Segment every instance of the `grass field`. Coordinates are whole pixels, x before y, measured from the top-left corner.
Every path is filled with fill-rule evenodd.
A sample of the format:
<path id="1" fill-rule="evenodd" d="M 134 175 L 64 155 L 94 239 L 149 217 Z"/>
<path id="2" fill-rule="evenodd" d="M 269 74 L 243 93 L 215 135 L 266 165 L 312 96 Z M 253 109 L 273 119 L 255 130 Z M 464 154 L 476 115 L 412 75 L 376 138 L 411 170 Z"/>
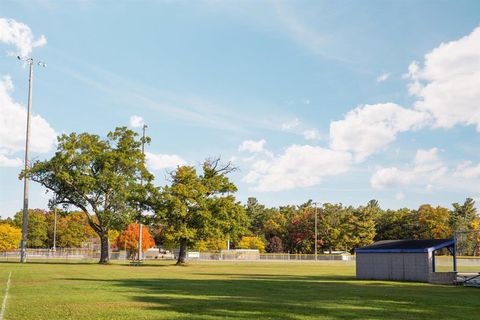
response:
<path id="1" fill-rule="evenodd" d="M 24 265 L 2 262 L 0 266 L 0 278 L 1 300 L 3 300 L 8 273 L 12 272 L 10 290 L 4 319 L 13 320 L 30 319 L 44 319 L 48 320 L 65 319 L 478 319 L 480 315 L 480 289 L 412 283 L 368 281 L 358 281 L 354 279 L 354 266 L 340 263 L 311 263 L 307 262 L 287 263 L 274 262 L 238 263 L 218 262 L 192 263 L 187 266 L 175 266 L 171 261 L 137 267 L 118 265 L 30 263 Z"/>

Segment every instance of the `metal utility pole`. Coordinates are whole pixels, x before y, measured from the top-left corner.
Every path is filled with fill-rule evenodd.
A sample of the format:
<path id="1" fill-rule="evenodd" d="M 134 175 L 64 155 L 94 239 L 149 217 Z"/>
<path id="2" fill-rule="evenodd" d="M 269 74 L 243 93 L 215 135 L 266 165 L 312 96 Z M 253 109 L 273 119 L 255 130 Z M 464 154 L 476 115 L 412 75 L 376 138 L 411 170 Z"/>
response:
<path id="1" fill-rule="evenodd" d="M 32 93 L 33 71 L 34 60 L 32 58 L 16 56 L 19 60 L 24 61 L 29 64 L 29 78 L 28 101 L 27 112 L 26 135 L 25 160 L 24 167 L 25 172 L 24 181 L 23 209 L 22 220 L 22 232 L 21 243 L 20 262 L 25 264 L 27 257 L 26 246 L 27 242 L 28 224 L 28 216 L 29 194 L 29 178 L 27 177 L 30 164 L 30 157 L 29 153 L 30 137 L 31 112 L 32 106 Z M 42 62 L 38 62 L 38 65 L 44 67 L 47 65 Z"/>
<path id="2" fill-rule="evenodd" d="M 54 211 L 54 227 L 53 244 L 53 251 L 55 254 L 56 250 L 56 240 L 57 224 L 57 208 L 55 208 Z"/>
<path id="3" fill-rule="evenodd" d="M 141 209 L 139 210 L 138 229 L 139 233 L 138 248 L 138 261 L 141 262 L 143 257 L 142 256 L 142 232 L 143 226 L 142 222 Z M 142 155 L 144 155 L 144 147 L 146 132 L 147 125 L 144 124 L 143 126 L 142 145 Z M 143 179 L 141 179 L 141 185 L 143 185 Z"/>
<path id="4" fill-rule="evenodd" d="M 317 228 L 318 220 L 317 203 L 314 203 L 315 207 L 315 245 L 315 261 L 318 261 L 318 226 Z"/>

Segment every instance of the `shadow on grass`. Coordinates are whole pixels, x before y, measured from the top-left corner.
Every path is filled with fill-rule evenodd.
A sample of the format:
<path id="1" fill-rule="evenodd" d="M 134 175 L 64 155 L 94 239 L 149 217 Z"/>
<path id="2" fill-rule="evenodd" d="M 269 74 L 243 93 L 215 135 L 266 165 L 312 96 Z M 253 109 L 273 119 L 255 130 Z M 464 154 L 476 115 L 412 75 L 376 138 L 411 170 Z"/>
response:
<path id="1" fill-rule="evenodd" d="M 480 291 L 444 286 L 434 286 L 425 284 L 364 281 L 359 281 L 347 276 L 298 276 L 259 274 L 200 274 L 211 279 L 125 279 L 109 280 L 101 279 L 69 278 L 63 280 L 104 282 L 110 286 L 119 288 L 118 295 L 129 289 L 129 298 L 139 303 L 144 309 L 154 311 L 174 311 L 183 319 L 223 318 L 243 319 L 372 319 L 473 319 L 478 316 L 480 308 Z"/>
<path id="2" fill-rule="evenodd" d="M 133 265 L 129 262 L 120 262 L 116 261 L 105 264 L 98 263 L 98 260 L 90 261 L 86 261 L 74 260 L 70 261 L 40 260 L 26 261 L 26 264 L 41 265 L 88 265 L 93 266 L 91 265 L 106 266 L 123 266 L 135 268 L 149 267 L 153 267 L 157 268 L 176 266 L 174 262 L 170 263 L 156 264 L 149 264 Z M 19 265 L 22 264 L 18 261 L 5 261 L 0 260 L 0 264 L 15 264 Z"/>

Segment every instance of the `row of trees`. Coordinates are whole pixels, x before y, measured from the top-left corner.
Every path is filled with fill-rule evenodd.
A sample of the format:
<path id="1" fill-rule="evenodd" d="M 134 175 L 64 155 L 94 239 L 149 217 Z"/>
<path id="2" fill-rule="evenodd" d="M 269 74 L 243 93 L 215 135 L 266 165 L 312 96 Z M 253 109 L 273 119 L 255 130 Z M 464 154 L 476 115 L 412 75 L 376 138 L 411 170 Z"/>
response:
<path id="1" fill-rule="evenodd" d="M 188 247 L 201 251 L 226 249 L 228 240 L 234 248 L 257 249 L 262 252 L 281 253 L 313 253 L 315 244 L 315 213 L 318 220 L 318 247 L 322 253 L 334 250 L 351 251 L 355 248 L 380 240 L 399 239 L 447 238 L 453 235 L 454 230 L 479 230 L 480 220 L 473 200 L 469 198 L 462 204 L 454 203 L 452 209 L 422 205 L 416 211 L 406 208 L 395 210 L 382 210 L 376 201 L 371 201 L 365 206 L 356 207 L 325 203 L 316 208 L 311 201 L 298 206 L 288 206 L 277 208 L 268 208 L 261 204 L 254 198 L 249 198 L 245 206 L 246 220 L 236 222 L 236 232 L 227 234 L 211 233 L 204 237 L 188 236 L 188 230 L 200 231 L 204 226 L 205 222 L 199 227 L 196 220 L 207 220 L 195 213 L 184 213 L 185 222 L 180 222 L 183 217 L 167 216 L 175 222 L 168 225 L 159 223 L 152 220 L 150 226 L 143 227 L 143 250 L 159 245 L 170 249 L 179 247 L 182 238 L 186 239 Z M 95 235 L 81 211 L 65 212 L 60 211 L 57 218 L 57 247 L 75 247 L 88 246 L 89 242 Z M 54 212 L 36 209 L 29 211 L 28 247 L 37 248 L 53 247 Z M 131 223 L 120 233 L 111 230 L 109 236 L 111 246 L 128 251 L 131 256 L 137 251 L 138 231 L 138 224 Z M 15 239 L 20 234 L 21 220 L 21 211 L 12 218 L 2 221 L 12 227 L 8 232 L 13 235 L 8 239 Z M 18 246 L 18 241 L 13 243 L 13 247 Z"/>
<path id="2" fill-rule="evenodd" d="M 56 247 L 70 248 L 73 247 L 77 248 L 82 246 L 95 235 L 93 231 L 88 225 L 86 221 L 85 216 L 82 212 L 76 211 L 68 212 L 59 210 L 57 213 L 57 222 L 55 227 L 55 215 L 55 211 L 50 211 L 38 209 L 30 209 L 28 212 L 28 235 L 27 246 L 30 248 L 49 248 L 53 247 L 55 228 L 56 227 Z M 17 212 L 13 218 L 8 218 L 4 220 L 0 220 L 0 223 L 6 224 L 12 227 L 20 230 L 22 225 L 22 212 Z"/>
<path id="3" fill-rule="evenodd" d="M 123 127 L 110 132 L 105 139 L 88 133 L 63 135 L 58 138 L 57 152 L 50 160 L 35 162 L 30 170 L 22 173 L 45 187 L 52 192 L 50 207 L 62 206 L 64 210 L 70 207 L 80 211 L 81 218 L 100 239 L 101 247 L 101 263 L 108 263 L 109 237 L 114 230 L 123 231 L 129 223 L 139 220 L 149 226 L 156 242 L 160 245 L 180 248 L 178 263 L 185 263 L 187 248 L 221 249 L 228 240 L 239 248 L 249 248 L 254 247 L 271 252 L 287 252 L 312 253 L 315 245 L 315 215 L 318 219 L 318 245 L 323 251 L 346 250 L 368 244 L 377 239 L 398 238 L 446 237 L 459 227 L 471 227 L 479 220 L 471 199 L 462 205 L 454 204 L 453 210 L 438 207 L 422 206 L 417 210 L 381 210 L 376 201 L 370 201 L 366 206 L 354 207 L 327 203 L 316 209 L 311 201 L 299 206 L 288 206 L 277 208 L 267 208 L 251 197 L 245 207 L 235 199 L 236 186 L 227 177 L 235 169 L 230 163 L 224 164 L 218 159 L 209 159 L 204 162 L 200 173 L 192 166 L 180 166 L 170 174 L 170 182 L 167 186 L 157 187 L 153 185 L 154 177 L 146 168 L 140 145 L 149 142 L 149 138 L 141 139 L 135 132 Z M 32 241 L 41 241 L 48 246 L 50 239 L 47 231 L 47 237 L 31 234 Z"/>
<path id="4" fill-rule="evenodd" d="M 370 201 L 367 205 L 356 207 L 325 203 L 317 207 L 310 201 L 299 206 L 288 206 L 277 208 L 268 208 L 261 204 L 254 198 L 249 198 L 246 207 L 246 211 L 250 222 L 249 233 L 264 241 L 266 252 L 313 253 L 315 244 L 315 213 L 318 220 L 318 248 L 323 252 L 330 252 L 334 250 L 351 251 L 355 248 L 369 244 L 374 241 L 392 239 L 416 239 L 447 238 L 452 237 L 454 231 L 478 230 L 480 226 L 480 218 L 477 213 L 473 199 L 469 198 L 462 204 L 454 203 L 451 209 L 438 206 L 436 207 L 426 204 L 415 210 L 404 208 L 396 210 L 382 210 L 376 200 Z M 480 239 L 470 239 L 474 242 Z"/>
<path id="5" fill-rule="evenodd" d="M 95 249 L 97 237 L 89 225 L 82 212 L 75 211 L 69 212 L 62 211 L 57 213 L 57 221 L 55 225 L 55 212 L 37 209 L 30 209 L 28 212 L 28 218 L 29 222 L 27 248 L 52 248 L 55 241 L 55 247 L 60 249 L 69 248 L 76 248 Z M 6 251 L 18 248 L 21 237 L 21 226 L 22 212 L 18 212 L 13 218 L 0 219 L 0 251 Z M 128 256 L 133 257 L 137 254 L 138 248 L 138 224 L 132 223 L 127 226 L 123 231 L 110 230 L 109 234 L 110 247 L 127 251 Z M 142 249 L 144 251 L 155 246 L 155 242 L 148 227 L 144 227 L 142 233 Z"/>

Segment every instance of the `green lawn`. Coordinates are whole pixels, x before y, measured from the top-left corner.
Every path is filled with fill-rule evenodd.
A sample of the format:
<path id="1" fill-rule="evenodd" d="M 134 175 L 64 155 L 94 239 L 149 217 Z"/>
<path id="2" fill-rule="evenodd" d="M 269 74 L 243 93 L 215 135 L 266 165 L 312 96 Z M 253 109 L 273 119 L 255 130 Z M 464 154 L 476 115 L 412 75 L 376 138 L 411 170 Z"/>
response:
<path id="1" fill-rule="evenodd" d="M 222 262 L 192 263 L 187 266 L 175 266 L 171 261 L 137 267 L 118 265 L 29 263 L 25 265 L 14 263 L 0 262 L 0 293 L 2 301 L 8 273 L 12 271 L 11 284 L 5 317 L 9 320 L 34 319 L 206 319 L 439 319 L 478 319 L 480 315 L 480 289 L 426 284 L 370 281 L 355 281 L 354 276 L 354 266 L 340 263 L 281 262 L 233 263 Z"/>

